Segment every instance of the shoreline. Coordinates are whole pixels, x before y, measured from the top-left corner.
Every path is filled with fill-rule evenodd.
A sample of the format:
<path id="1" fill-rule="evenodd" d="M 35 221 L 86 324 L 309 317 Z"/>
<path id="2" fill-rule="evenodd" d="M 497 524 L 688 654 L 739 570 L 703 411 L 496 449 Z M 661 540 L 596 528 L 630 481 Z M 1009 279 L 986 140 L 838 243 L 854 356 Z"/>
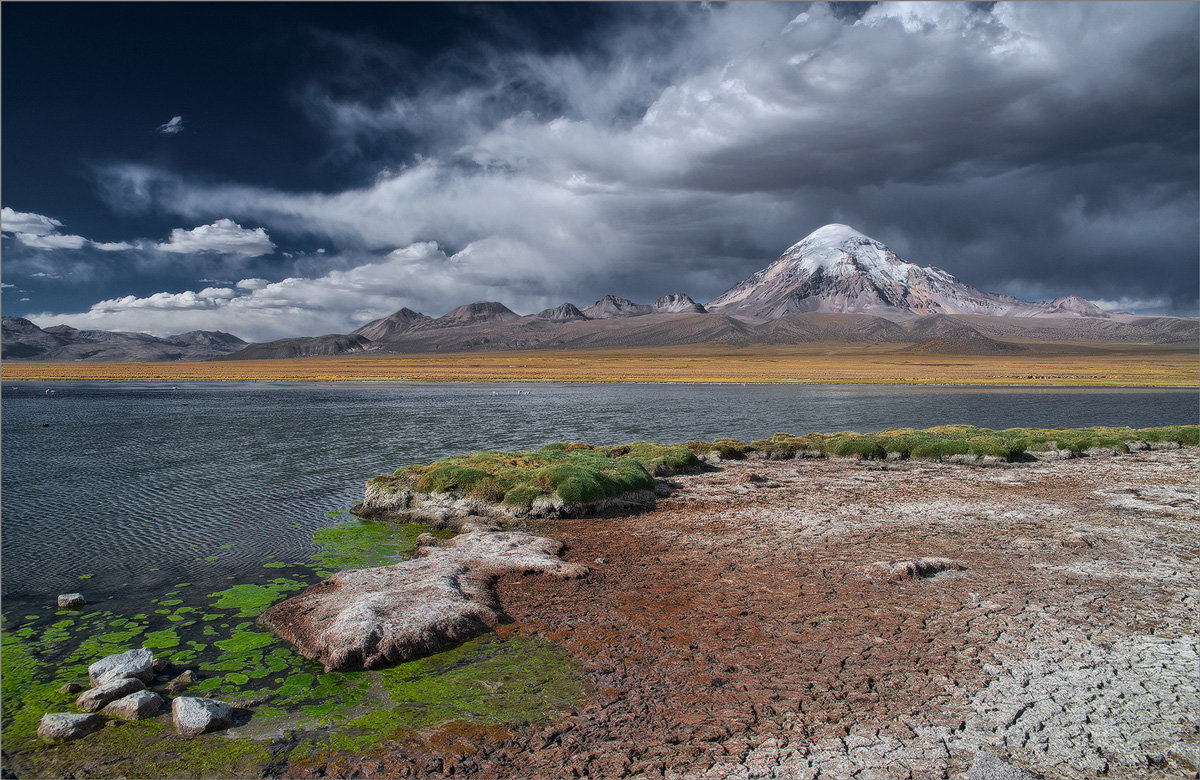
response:
<path id="1" fill-rule="evenodd" d="M 556 776 L 577 767 L 590 776 L 691 778 L 711 771 L 723 776 L 760 768 L 796 778 L 906 764 L 916 776 L 961 772 L 985 754 L 1059 778 L 1087 776 L 1143 777 L 1137 766 L 1181 768 L 1200 739 L 1194 724 L 1144 716 L 1187 690 L 1188 664 L 1197 657 L 1199 571 L 1189 550 L 1197 505 L 1190 479 L 1198 460 L 1195 426 L 1186 426 L 1173 449 L 1088 447 L 1083 456 L 970 464 L 952 459 L 813 457 L 800 440 L 691 442 L 693 451 L 724 454 L 699 471 L 664 472 L 657 505 L 554 520 L 542 531 L 563 558 L 552 566 L 587 577 L 528 577 L 524 572 L 494 570 L 497 605 L 505 616 L 480 642 L 520 642 L 546 655 L 549 669 L 580 669 L 580 697 L 574 709 L 502 728 L 452 721 L 402 735 L 372 731 L 349 740 L 330 730 L 328 747 L 286 735 L 287 777 L 308 772 L 436 776 L 451 761 L 456 775 L 493 777 Z M 179 744 L 160 718 L 35 753 L 13 755 L 21 769 L 85 767 L 120 755 L 122 734 L 139 734 L 154 741 L 155 761 L 191 754 L 179 767 L 185 777 L 205 744 L 228 746 L 230 766 L 205 773 L 241 777 L 241 760 L 265 760 L 272 747 L 242 731 Z M 1021 706 L 1030 681 L 1056 708 Z M 411 662 L 435 666 L 473 640 Z M 1098 695 L 1114 708 L 1105 715 L 1088 704 Z M 469 540 L 432 545 L 435 556 Z M 1109 669 L 1128 661 L 1137 672 L 1113 674 Z M 1079 731 L 1077 723 L 1112 725 L 1112 729 Z M 1049 746 L 1028 743 L 1030 733 L 1050 738 Z"/>
<path id="2" fill-rule="evenodd" d="M 551 350 L 366 355 L 265 360 L 225 360 L 160 363 L 64 363 L 4 362 L 0 370 L 2 381 L 277 381 L 322 382 L 360 381 L 619 383 L 708 384 L 721 385 L 756 384 L 872 384 L 905 386 L 946 385 L 1046 387 L 1104 386 L 1200 388 L 1200 361 L 1193 345 L 1058 345 L 1052 350 L 997 356 L 950 354 L 903 354 L 862 345 L 807 344 L 759 348 L 735 348 L 706 345 L 682 348 Z"/>

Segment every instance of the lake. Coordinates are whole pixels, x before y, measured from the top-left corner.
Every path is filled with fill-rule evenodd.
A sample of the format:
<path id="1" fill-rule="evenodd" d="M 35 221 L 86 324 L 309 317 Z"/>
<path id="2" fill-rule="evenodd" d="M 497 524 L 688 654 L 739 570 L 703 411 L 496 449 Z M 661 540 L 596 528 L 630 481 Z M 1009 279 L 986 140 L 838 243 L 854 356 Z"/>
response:
<path id="1" fill-rule="evenodd" d="M 80 590 L 114 608 L 159 594 L 181 578 L 205 586 L 260 575 L 264 560 L 303 560 L 313 553 L 312 533 L 338 521 L 331 515 L 360 499 L 364 482 L 375 474 L 455 453 L 487 449 L 535 448 L 554 440 L 612 444 L 644 439 L 666 443 L 729 436 L 749 440 L 784 431 L 796 433 L 964 423 L 987 427 L 1121 425 L 1141 427 L 1197 422 L 1197 391 L 792 385 L 747 386 L 595 384 L 279 384 L 33 383 L 3 386 L 2 454 L 3 594 L 5 613 L 52 602 L 57 593 Z"/>

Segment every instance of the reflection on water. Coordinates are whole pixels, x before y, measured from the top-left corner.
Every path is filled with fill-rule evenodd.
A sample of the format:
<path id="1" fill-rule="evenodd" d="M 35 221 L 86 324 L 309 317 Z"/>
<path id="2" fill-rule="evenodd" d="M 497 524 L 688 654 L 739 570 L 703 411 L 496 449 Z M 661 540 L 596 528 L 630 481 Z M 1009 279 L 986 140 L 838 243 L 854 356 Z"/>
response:
<path id="1" fill-rule="evenodd" d="M 464 451 L 537 447 L 552 441 L 582 440 L 605 445 L 643 439 L 670 442 L 731 436 L 748 440 L 783 431 L 795 433 L 965 423 L 988 427 L 1112 425 L 1146 426 L 1196 422 L 1196 392 L 796 386 L 425 384 L 159 384 L 57 383 L 12 386 L 3 387 L 3 593 L 6 611 L 84 586 L 93 594 L 121 593 L 121 599 L 158 595 L 173 582 L 227 583 L 270 559 L 299 560 L 312 554 L 312 532 L 335 522 L 325 513 L 346 508 L 359 498 L 366 478 L 401 466 Z"/>

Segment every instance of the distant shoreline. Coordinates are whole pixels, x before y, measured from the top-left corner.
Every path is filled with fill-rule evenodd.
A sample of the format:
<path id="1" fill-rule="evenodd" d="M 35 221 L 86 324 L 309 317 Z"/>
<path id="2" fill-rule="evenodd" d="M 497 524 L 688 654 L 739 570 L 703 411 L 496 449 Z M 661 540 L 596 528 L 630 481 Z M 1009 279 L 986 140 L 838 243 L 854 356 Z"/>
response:
<path id="1" fill-rule="evenodd" d="M 906 386 L 1131 387 L 1191 389 L 1200 387 L 1200 365 L 1194 345 L 1062 345 L 1014 355 L 906 354 L 865 345 L 826 344 L 739 348 L 708 345 L 638 349 L 540 350 L 313 357 L 269 360 L 136 363 L 75 362 L 71 363 L 3 362 L 0 372 L 3 381 L 286 381 L 309 382 L 371 381 L 721 384 L 876 384 Z"/>

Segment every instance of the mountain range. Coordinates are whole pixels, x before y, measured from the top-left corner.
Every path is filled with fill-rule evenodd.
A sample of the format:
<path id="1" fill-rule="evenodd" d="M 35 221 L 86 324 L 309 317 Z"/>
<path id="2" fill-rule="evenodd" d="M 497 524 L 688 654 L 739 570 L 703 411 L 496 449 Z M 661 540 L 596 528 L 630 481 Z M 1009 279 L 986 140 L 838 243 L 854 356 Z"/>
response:
<path id="1" fill-rule="evenodd" d="M 666 294 L 649 305 L 610 295 L 581 308 L 569 302 L 523 317 L 497 301 L 465 304 L 437 318 L 405 308 L 346 334 L 292 338 L 250 345 L 228 334 L 201 331 L 160 339 L 142 334 L 79 331 L 63 326 L 42 330 L 27 320 L 4 317 L 4 359 L 49 360 L 271 359 L 360 353 L 397 354 L 497 349 L 639 347 L 710 343 L 730 345 L 809 343 L 819 341 L 892 344 L 905 351 L 988 354 L 1022 350 L 1021 342 L 1060 342 L 1197 343 L 1200 339 L 1200 319 L 1146 316 L 1108 312 L 1075 295 L 1038 303 L 980 290 L 933 266 L 921 267 L 904 259 L 883 244 L 847 226 L 830 223 L 787 249 L 777 260 L 704 305 L 681 293 Z"/>

